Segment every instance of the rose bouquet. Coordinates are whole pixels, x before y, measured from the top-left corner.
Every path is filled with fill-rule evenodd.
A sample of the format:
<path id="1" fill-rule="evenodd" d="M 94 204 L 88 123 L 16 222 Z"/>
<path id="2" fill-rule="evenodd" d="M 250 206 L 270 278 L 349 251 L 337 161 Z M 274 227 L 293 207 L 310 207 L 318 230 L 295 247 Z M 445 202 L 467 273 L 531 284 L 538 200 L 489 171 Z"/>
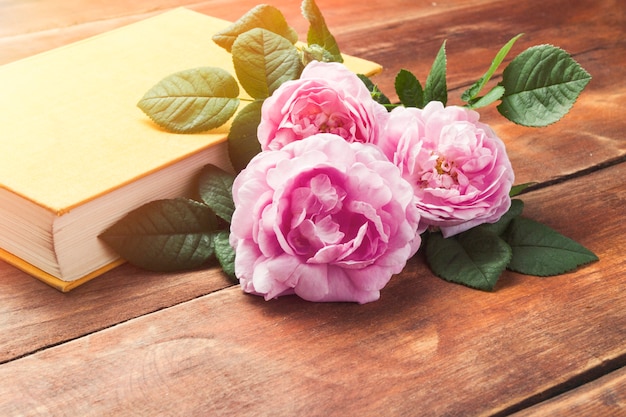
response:
<path id="1" fill-rule="evenodd" d="M 160 126 L 175 132 L 197 132 L 219 127 L 234 117 L 227 140 L 234 172 L 227 172 L 207 165 L 198 176 L 198 198 L 153 201 L 134 211 L 102 234 L 101 238 L 131 263 L 150 270 L 168 271 L 201 267 L 216 258 L 226 275 L 240 283 L 244 291 L 270 299 L 293 293 L 309 301 L 348 301 L 364 303 L 379 299 L 381 290 L 421 248 L 432 271 L 440 278 L 484 290 L 492 290 L 504 269 L 540 276 L 557 275 L 598 259 L 589 250 L 541 224 L 522 217 L 523 202 L 514 197 L 533 184 L 514 185 L 514 172 L 504 144 L 490 127 L 482 122 L 476 109 L 500 101 L 496 109 L 510 121 L 527 126 L 546 126 L 564 117 L 591 78 L 565 51 L 550 45 L 533 46 L 515 57 L 504 70 L 501 81 L 483 95 L 482 91 L 503 62 L 519 35 L 502 47 L 483 76 L 460 96 L 465 106 L 448 106 L 445 42 L 437 55 L 424 85 L 409 71 L 401 70 L 394 81 L 399 103 L 392 103 L 368 77 L 352 73 L 342 63 L 341 53 L 314 1 L 304 0 L 301 11 L 310 24 L 306 45 L 297 44 L 297 36 L 277 9 L 266 5 L 257 6 L 212 40 L 232 53 L 237 78 L 218 68 L 184 70 L 163 79 L 141 99 L 138 106 Z M 181 87 L 185 97 L 199 98 L 185 112 L 180 112 Z M 253 98 L 240 112 L 239 84 Z"/>

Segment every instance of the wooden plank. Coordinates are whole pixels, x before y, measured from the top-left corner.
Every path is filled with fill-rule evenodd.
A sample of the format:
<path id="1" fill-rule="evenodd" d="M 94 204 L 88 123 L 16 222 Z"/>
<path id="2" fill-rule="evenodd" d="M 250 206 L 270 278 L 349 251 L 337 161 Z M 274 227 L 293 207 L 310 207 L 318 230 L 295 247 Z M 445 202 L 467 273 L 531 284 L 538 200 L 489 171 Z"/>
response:
<path id="1" fill-rule="evenodd" d="M 545 416 L 558 417 L 586 417 L 591 416 L 618 417 L 626 415 L 626 368 L 622 368 L 609 374 L 555 398 L 514 414 L 512 417 L 541 417 Z"/>
<path id="2" fill-rule="evenodd" d="M 123 16 L 138 15 L 152 13 L 177 7 L 187 7 L 197 9 L 211 9 L 213 15 L 234 20 L 253 7 L 259 4 L 258 0 L 239 0 L 235 2 L 228 0 L 192 1 L 161 0 L 157 2 L 150 0 L 138 0 L 131 3 L 120 1 L 102 1 L 90 2 L 90 7 L 85 7 L 84 0 L 64 0 L 59 2 L 34 4 L 20 1 L 3 1 L 0 5 L 0 36 L 9 36 L 66 27 L 95 21 L 119 18 Z M 422 16 L 449 12 L 456 9 L 470 7 L 499 0 L 455 0 L 440 4 L 425 1 L 408 3 L 401 11 L 394 7 L 380 8 L 377 4 L 357 2 L 353 0 L 346 0 L 339 3 L 332 0 L 317 0 L 316 4 L 321 8 L 328 23 L 347 22 L 359 23 L 352 19 L 355 10 L 364 15 L 375 15 L 382 21 L 389 21 L 405 12 L 413 16 Z M 306 29 L 306 22 L 300 12 L 300 3 L 289 0 L 274 0 L 270 4 L 280 9 L 288 18 L 292 26 Z"/>
<path id="3" fill-rule="evenodd" d="M 167 274 L 151 273 L 128 265 L 124 265 L 68 293 L 61 293 L 5 263 L 0 261 L 0 363 L 46 348 L 148 313 L 177 304 L 232 285 L 220 270 L 210 269 L 205 271 Z"/>
<path id="4" fill-rule="evenodd" d="M 0 385 L 0 415 L 32 415 L 60 410 L 69 415 L 159 414 L 216 415 L 324 416 L 333 414 L 367 416 L 392 415 L 490 415 L 512 410 L 560 387 L 587 382 L 579 379 L 623 366 L 626 355 L 626 241 L 622 238 L 625 201 L 626 163 L 524 195 L 527 215 L 551 226 L 594 250 L 602 260 L 570 274 L 545 279 L 506 273 L 494 293 L 475 291 L 434 278 L 418 259 L 383 290 L 381 300 L 361 306 L 347 303 L 308 303 L 291 296 L 265 303 L 260 297 L 242 295 L 238 287 L 229 288 L 4 364 L 0 369 L 0 379 L 12 383 Z"/>
<path id="5" fill-rule="evenodd" d="M 84 0 L 64 0 L 50 3 L 37 3 L 13 1 L 0 3 L 0 64 L 8 62 L 50 49 L 50 45 L 56 46 L 73 41 L 176 7 L 185 7 L 228 20 L 234 21 L 255 6 L 259 4 L 259 0 L 222 0 L 199 2 L 164 0 L 156 3 L 150 0 L 139 0 L 131 3 L 120 1 L 90 3 L 90 7 L 84 7 Z M 414 2 L 403 5 L 402 9 L 391 7 L 380 8 L 377 4 L 352 1 L 317 0 L 317 4 L 322 10 L 328 24 L 335 34 L 347 30 L 366 30 L 370 28 L 369 22 L 355 19 L 355 10 L 364 17 L 375 16 L 379 22 L 393 22 L 410 16 L 417 18 L 443 13 L 449 13 L 479 4 L 490 3 L 499 0 L 455 0 L 442 5 L 435 6 L 432 2 Z M 300 3 L 289 0 L 275 0 L 270 3 L 281 10 L 289 22 L 305 39 L 308 26 L 300 11 Z M 26 50 L 19 48 L 19 43 L 29 46 Z"/>

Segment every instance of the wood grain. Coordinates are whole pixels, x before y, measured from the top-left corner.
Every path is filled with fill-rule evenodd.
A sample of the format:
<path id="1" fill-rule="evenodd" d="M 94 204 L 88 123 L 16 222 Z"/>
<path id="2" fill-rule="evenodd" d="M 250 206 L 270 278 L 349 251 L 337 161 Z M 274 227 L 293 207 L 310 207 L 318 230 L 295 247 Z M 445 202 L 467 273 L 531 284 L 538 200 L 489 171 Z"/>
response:
<path id="1" fill-rule="evenodd" d="M 84 7 L 84 0 L 64 0 L 60 2 L 48 2 L 35 5 L 18 1 L 0 2 L 0 40 L 2 47 L 0 57 L 0 64 L 24 57 L 107 30 L 177 7 L 185 7 L 228 20 L 234 21 L 259 3 L 257 0 L 219 0 L 199 2 L 183 2 L 175 0 L 161 0 L 157 2 L 149 0 L 140 0 L 130 3 L 118 1 L 104 1 L 90 2 L 88 7 Z M 407 18 L 423 18 L 439 14 L 458 12 L 479 4 L 495 2 L 494 0 L 457 0 L 438 5 L 428 1 L 413 1 L 403 2 L 401 10 L 393 7 L 381 7 L 377 2 L 363 2 L 358 5 L 358 14 L 364 16 L 376 16 L 378 21 L 388 25 Z M 329 0 L 317 0 L 317 4 L 323 10 L 325 19 L 335 35 L 348 31 L 366 31 L 370 29 L 372 21 L 368 19 L 355 19 L 354 3 Z M 270 3 L 280 9 L 290 23 L 305 39 L 308 26 L 300 11 L 300 3 L 289 0 L 277 0 Z"/>
<path id="2" fill-rule="evenodd" d="M 205 271 L 167 274 L 150 273 L 128 265 L 124 265 L 68 293 L 61 293 L 0 261 L 0 363 L 100 330 L 121 322 L 207 294 L 232 285 L 221 271 L 213 268 Z"/>
<path id="3" fill-rule="evenodd" d="M 513 417 L 541 417 L 545 416 L 558 417 L 585 417 L 589 416 L 618 417 L 623 416 L 626 409 L 626 367 L 598 379 L 545 402 L 516 413 Z"/>
<path id="4" fill-rule="evenodd" d="M 623 219 L 625 177 L 615 178 L 624 167 L 618 166 L 525 195 L 526 214 L 568 234 L 599 254 L 602 261 L 573 273 L 545 279 L 506 273 L 494 293 L 481 292 L 435 279 L 418 259 L 383 290 L 381 301 L 361 306 L 341 303 L 315 304 L 291 296 L 265 303 L 260 297 L 242 295 L 236 286 L 183 303 L 8 363 L 0 367 L 0 379 L 13 381 L 0 387 L 0 414 L 38 415 L 40 411 L 61 410 L 67 415 L 159 414 L 218 415 L 326 416 L 336 414 L 362 416 L 397 415 L 462 415 L 494 415 L 526 406 L 625 364 L 626 321 L 625 258 L 615 255 L 626 251 L 626 242 L 612 235 Z M 583 191 L 591 203 L 578 210 L 572 210 Z M 609 184 L 601 190 L 590 185 Z"/>

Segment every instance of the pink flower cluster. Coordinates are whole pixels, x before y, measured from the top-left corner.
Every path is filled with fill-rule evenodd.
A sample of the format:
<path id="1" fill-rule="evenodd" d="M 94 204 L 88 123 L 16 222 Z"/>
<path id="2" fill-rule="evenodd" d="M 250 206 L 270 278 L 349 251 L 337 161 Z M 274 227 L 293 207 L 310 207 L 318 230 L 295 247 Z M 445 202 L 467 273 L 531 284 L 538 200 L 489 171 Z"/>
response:
<path id="1" fill-rule="evenodd" d="M 264 102 L 258 135 L 262 150 L 237 177 L 233 186 L 233 196 L 236 209 L 232 218 L 230 243 L 236 250 L 235 270 L 244 291 L 270 299 L 292 293 L 310 301 L 352 301 L 362 303 L 376 300 L 392 275 L 399 273 L 421 245 L 420 233 L 429 228 L 438 227 L 447 238 L 477 225 L 497 221 L 509 208 L 513 171 L 502 142 L 488 126 L 479 122 L 478 112 L 455 106 L 444 107 L 440 102 L 429 102 L 424 109 L 398 107 L 390 112 L 374 101 L 362 81 L 341 64 L 314 62 L 306 67 L 300 79 L 284 83 Z"/>

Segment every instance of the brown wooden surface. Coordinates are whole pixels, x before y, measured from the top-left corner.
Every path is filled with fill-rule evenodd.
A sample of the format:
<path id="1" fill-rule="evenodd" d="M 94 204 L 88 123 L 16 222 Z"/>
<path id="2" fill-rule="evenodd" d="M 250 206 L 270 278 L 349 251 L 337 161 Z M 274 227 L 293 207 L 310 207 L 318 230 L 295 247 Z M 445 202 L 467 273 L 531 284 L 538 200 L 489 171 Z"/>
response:
<path id="1" fill-rule="evenodd" d="M 290 296 L 269 302 L 243 294 L 216 270 L 166 275 L 150 273 L 125 265 L 65 295 L 0 262 L 0 415 L 271 415 L 275 416 L 486 415 L 626 415 L 624 366 L 626 362 L 626 120 L 621 112 L 626 100 L 626 4 L 621 0 L 580 1 L 560 0 L 512 2 L 504 0 L 420 1 L 395 0 L 380 2 L 317 0 L 343 51 L 379 62 L 387 68 L 377 81 L 389 93 L 399 68 L 411 69 L 423 80 L 442 41 L 447 38 L 449 81 L 454 95 L 484 73 L 497 49 L 515 34 L 525 32 L 513 52 L 538 43 L 555 43 L 572 53 L 594 78 L 570 114 L 560 123 L 544 129 L 528 129 L 506 123 L 492 110 L 483 112 L 483 120 L 492 124 L 507 144 L 518 182 L 539 181 L 541 187 L 524 195 L 526 215 L 551 226 L 597 252 L 601 261 L 573 273 L 545 279 L 506 273 L 493 293 L 478 292 L 434 278 L 418 257 L 382 291 L 381 301 L 361 306 L 349 304 L 311 304 Z M 0 65 L 114 28 L 180 5 L 232 21 L 259 2 L 250 0 L 190 2 L 139 0 L 134 2 L 69 0 L 46 2 L 0 1 Z M 304 39 L 307 28 L 296 1 L 273 0 Z"/>
<path id="2" fill-rule="evenodd" d="M 626 368 L 621 368 L 620 370 L 613 372 L 583 386 L 574 389 L 555 398 L 516 413 L 515 417 L 585 417 L 592 416 L 617 417 L 625 415 L 626 403 Z"/>

